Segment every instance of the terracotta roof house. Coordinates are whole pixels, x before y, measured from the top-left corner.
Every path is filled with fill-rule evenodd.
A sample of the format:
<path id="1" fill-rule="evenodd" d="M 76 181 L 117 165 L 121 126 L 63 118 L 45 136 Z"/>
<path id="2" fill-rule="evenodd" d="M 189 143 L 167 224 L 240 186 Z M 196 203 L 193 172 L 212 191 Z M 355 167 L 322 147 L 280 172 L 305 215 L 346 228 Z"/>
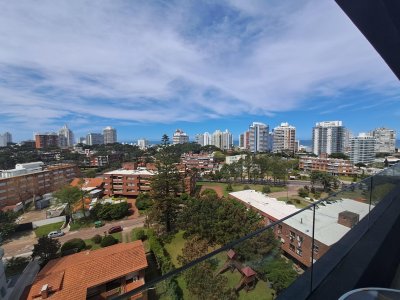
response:
<path id="1" fill-rule="evenodd" d="M 55 299 L 59 300 L 98 299 L 107 299 L 111 297 L 125 293 L 144 284 L 144 272 L 148 265 L 142 240 L 129 243 L 123 243 L 92 251 L 85 251 L 60 258 L 52 260 L 40 271 L 31 288 L 27 299 Z M 143 296 L 137 294 L 133 299 Z"/>
<path id="2" fill-rule="evenodd" d="M 102 188 L 104 184 L 103 178 L 82 178 L 84 179 L 78 178 L 74 178 L 71 183 L 70 185 L 73 186 L 77 186 L 82 188 L 82 190 L 86 190 L 89 191 L 95 189 L 102 189 Z"/>

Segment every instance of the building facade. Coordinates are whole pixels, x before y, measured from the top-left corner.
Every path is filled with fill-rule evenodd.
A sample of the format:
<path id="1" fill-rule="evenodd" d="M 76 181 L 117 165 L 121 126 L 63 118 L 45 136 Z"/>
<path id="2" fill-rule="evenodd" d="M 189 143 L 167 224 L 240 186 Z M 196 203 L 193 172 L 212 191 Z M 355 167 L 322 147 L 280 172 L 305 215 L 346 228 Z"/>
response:
<path id="1" fill-rule="evenodd" d="M 86 142 L 86 144 L 91 146 L 95 145 L 99 145 L 104 143 L 104 138 L 103 134 L 99 133 L 88 133 L 86 136 L 85 144 Z"/>
<path id="2" fill-rule="evenodd" d="M 375 150 L 376 153 L 393 153 L 395 152 L 396 144 L 396 131 L 391 129 L 385 128 L 377 128 L 370 133 L 370 135 L 376 139 Z"/>
<path id="3" fill-rule="evenodd" d="M 46 133 L 42 134 L 38 133 L 35 134 L 35 145 L 36 149 L 50 148 L 59 147 L 59 136 L 57 133 L 51 132 L 50 133 Z"/>
<path id="4" fill-rule="evenodd" d="M 248 131 L 245 132 L 239 135 L 239 148 L 243 150 L 249 150 L 250 148 L 250 141 L 249 143 L 250 137 L 250 132 Z"/>
<path id="5" fill-rule="evenodd" d="M 250 124 L 249 131 L 249 150 L 254 153 L 263 152 L 267 152 L 269 149 L 268 144 L 269 126 L 263 123 L 257 122 L 253 122 L 251 126 Z"/>
<path id="6" fill-rule="evenodd" d="M 218 169 L 219 164 L 215 161 L 214 160 L 213 155 L 208 153 L 201 153 L 197 154 L 193 153 L 185 153 L 181 155 L 180 162 L 185 165 L 188 170 L 195 168 L 196 169 L 200 172 L 204 174 L 213 172 L 213 171 Z"/>
<path id="7" fill-rule="evenodd" d="M 284 151 L 288 151 L 292 153 L 296 152 L 296 128 L 292 126 L 291 126 L 287 123 L 281 123 L 281 125 L 279 126 L 274 128 L 273 141 L 273 151 L 274 153 L 278 153 Z"/>
<path id="8" fill-rule="evenodd" d="M 300 157 L 299 162 L 299 169 L 308 172 L 316 171 L 325 172 L 329 173 L 333 175 L 351 175 L 355 172 L 353 164 L 348 160 L 339 159 L 333 158 L 328 158 L 327 155 L 323 155 L 320 157 L 312 157 L 308 156 L 304 157 Z"/>
<path id="9" fill-rule="evenodd" d="M 144 150 L 148 148 L 149 146 L 149 141 L 146 139 L 139 139 L 137 142 L 138 147 L 142 150 Z"/>
<path id="10" fill-rule="evenodd" d="M 320 258 L 355 225 L 369 213 L 369 204 L 349 199 L 342 199 L 339 201 L 331 202 L 327 202 L 319 207 L 316 213 L 316 223 L 314 235 L 314 249 L 312 245 L 313 210 L 306 210 L 286 220 L 274 227 L 274 231 L 276 238 L 280 241 L 282 250 L 288 256 L 301 265 L 307 267 L 311 266 L 312 251 L 314 252 L 313 257 L 316 261 Z M 233 192 L 229 195 L 260 214 L 264 219 L 266 224 L 273 223 L 298 211 L 297 208 L 253 190 L 245 190 L 247 191 Z"/>
<path id="11" fill-rule="evenodd" d="M 116 129 L 115 129 L 110 126 L 109 126 L 103 129 L 104 143 L 105 144 L 112 144 L 117 142 L 117 133 Z"/>
<path id="12" fill-rule="evenodd" d="M 312 136 L 312 150 L 314 154 L 319 155 L 324 153 L 328 154 L 337 153 L 343 153 L 345 149 L 345 145 L 346 131 L 345 127 L 342 125 L 342 121 L 326 121 L 317 123 L 313 129 Z"/>
<path id="13" fill-rule="evenodd" d="M 349 152 L 350 159 L 353 164 L 361 163 L 365 164 L 369 164 L 373 162 L 375 158 L 375 154 L 376 140 L 375 138 L 364 133 L 362 133 L 358 136 L 350 139 L 350 154 Z"/>
<path id="14" fill-rule="evenodd" d="M 10 143 L 12 143 L 12 137 L 11 133 L 7 132 L 3 133 L 5 134 L 0 134 L 0 147 L 5 147 Z"/>
<path id="15" fill-rule="evenodd" d="M 59 146 L 62 148 L 68 147 L 66 148 L 73 147 L 73 146 L 75 142 L 74 135 L 72 131 L 73 130 L 70 130 L 66 124 L 59 130 Z"/>
<path id="16" fill-rule="evenodd" d="M 211 145 L 211 137 L 210 133 L 206 132 L 202 134 L 197 134 L 195 137 L 196 143 L 200 144 L 202 146 L 206 146 Z"/>
<path id="17" fill-rule="evenodd" d="M 179 129 L 178 129 L 174 132 L 173 137 L 173 144 L 181 144 L 188 143 L 189 141 L 189 137 L 183 130 Z"/>
<path id="18" fill-rule="evenodd" d="M 33 198 L 48 193 L 53 192 L 65 185 L 69 184 L 72 179 L 79 176 L 80 172 L 78 168 L 74 165 L 68 164 L 59 164 L 55 165 L 46 166 L 31 168 L 37 170 L 21 174 L 16 173 L 15 176 L 6 176 L 0 179 L 0 207 L 14 205 L 18 203 L 33 200 Z M 16 169 L 14 171 L 22 170 L 23 168 Z"/>
<path id="19" fill-rule="evenodd" d="M 233 140 L 232 135 L 227 129 L 223 132 L 217 129 L 212 135 L 211 140 L 211 144 L 223 150 L 233 149 Z"/>

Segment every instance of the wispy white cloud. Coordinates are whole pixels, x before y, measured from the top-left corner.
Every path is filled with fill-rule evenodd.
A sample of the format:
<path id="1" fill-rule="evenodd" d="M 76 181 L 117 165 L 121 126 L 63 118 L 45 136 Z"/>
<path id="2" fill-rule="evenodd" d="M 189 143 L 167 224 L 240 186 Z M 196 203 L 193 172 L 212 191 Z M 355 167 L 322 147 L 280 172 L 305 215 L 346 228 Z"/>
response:
<path id="1" fill-rule="evenodd" d="M 333 97 L 338 108 L 345 108 L 348 104 L 339 102 L 337 95 L 350 89 L 360 89 L 379 94 L 396 93 L 396 80 L 382 60 L 333 1 L 322 0 L 270 1 L 247 1 L 203 2 L 183 1 L 103 1 L 94 3 L 90 1 L 20 1 L 0 3 L 0 118 L 6 119 L 9 127 L 17 126 L 21 130 L 49 130 L 62 120 L 73 120 L 76 127 L 83 126 L 93 118 L 99 118 L 133 122 L 154 122 L 191 121 L 237 115 L 245 113 L 271 115 L 278 112 L 297 109 L 302 106 L 321 106 L 326 112 Z"/>

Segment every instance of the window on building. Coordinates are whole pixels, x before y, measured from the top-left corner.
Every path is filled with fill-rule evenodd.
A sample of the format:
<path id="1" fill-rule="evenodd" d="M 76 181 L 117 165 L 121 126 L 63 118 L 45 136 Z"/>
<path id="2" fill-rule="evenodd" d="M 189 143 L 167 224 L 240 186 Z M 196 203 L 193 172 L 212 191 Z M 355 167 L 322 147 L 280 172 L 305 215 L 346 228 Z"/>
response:
<path id="1" fill-rule="evenodd" d="M 290 231 L 289 237 L 291 242 L 293 242 L 295 238 L 296 234 L 292 231 Z"/>
<path id="2" fill-rule="evenodd" d="M 294 253 L 295 250 L 295 246 L 291 244 L 289 244 L 289 250 L 293 251 Z"/>
<path id="3" fill-rule="evenodd" d="M 278 224 L 278 234 L 281 234 L 282 232 L 282 225 Z"/>
<path id="4" fill-rule="evenodd" d="M 302 256 L 302 249 L 301 248 L 297 248 L 296 250 L 296 254 L 299 254 L 297 255 Z"/>
<path id="5" fill-rule="evenodd" d="M 314 245 L 314 253 L 318 253 L 319 251 L 319 246 L 318 245 Z"/>

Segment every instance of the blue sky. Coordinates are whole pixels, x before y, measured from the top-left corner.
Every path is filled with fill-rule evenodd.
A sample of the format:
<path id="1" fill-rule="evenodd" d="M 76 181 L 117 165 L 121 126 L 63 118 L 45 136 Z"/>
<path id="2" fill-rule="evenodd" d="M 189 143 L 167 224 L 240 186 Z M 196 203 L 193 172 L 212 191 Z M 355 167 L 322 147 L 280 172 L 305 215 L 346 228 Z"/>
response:
<path id="1" fill-rule="evenodd" d="M 299 139 L 309 139 L 314 122 L 329 120 L 341 120 L 354 134 L 383 126 L 400 130 L 400 90 L 398 81 L 380 57 L 335 3 L 331 0 L 243 1 L 234 0 L 208 1 L 96 1 L 33 1 L 0 2 L 0 132 L 10 131 L 16 141 L 31 138 L 32 132 L 56 131 L 66 122 L 78 138 L 89 132 L 100 132 L 103 127 L 110 125 L 117 128 L 120 141 L 131 141 L 141 137 L 157 141 L 164 132 L 171 136 L 175 128 L 181 128 L 192 136 L 199 132 L 230 129 L 235 138 L 254 121 L 261 121 L 274 127 L 285 121 L 297 127 Z"/>

